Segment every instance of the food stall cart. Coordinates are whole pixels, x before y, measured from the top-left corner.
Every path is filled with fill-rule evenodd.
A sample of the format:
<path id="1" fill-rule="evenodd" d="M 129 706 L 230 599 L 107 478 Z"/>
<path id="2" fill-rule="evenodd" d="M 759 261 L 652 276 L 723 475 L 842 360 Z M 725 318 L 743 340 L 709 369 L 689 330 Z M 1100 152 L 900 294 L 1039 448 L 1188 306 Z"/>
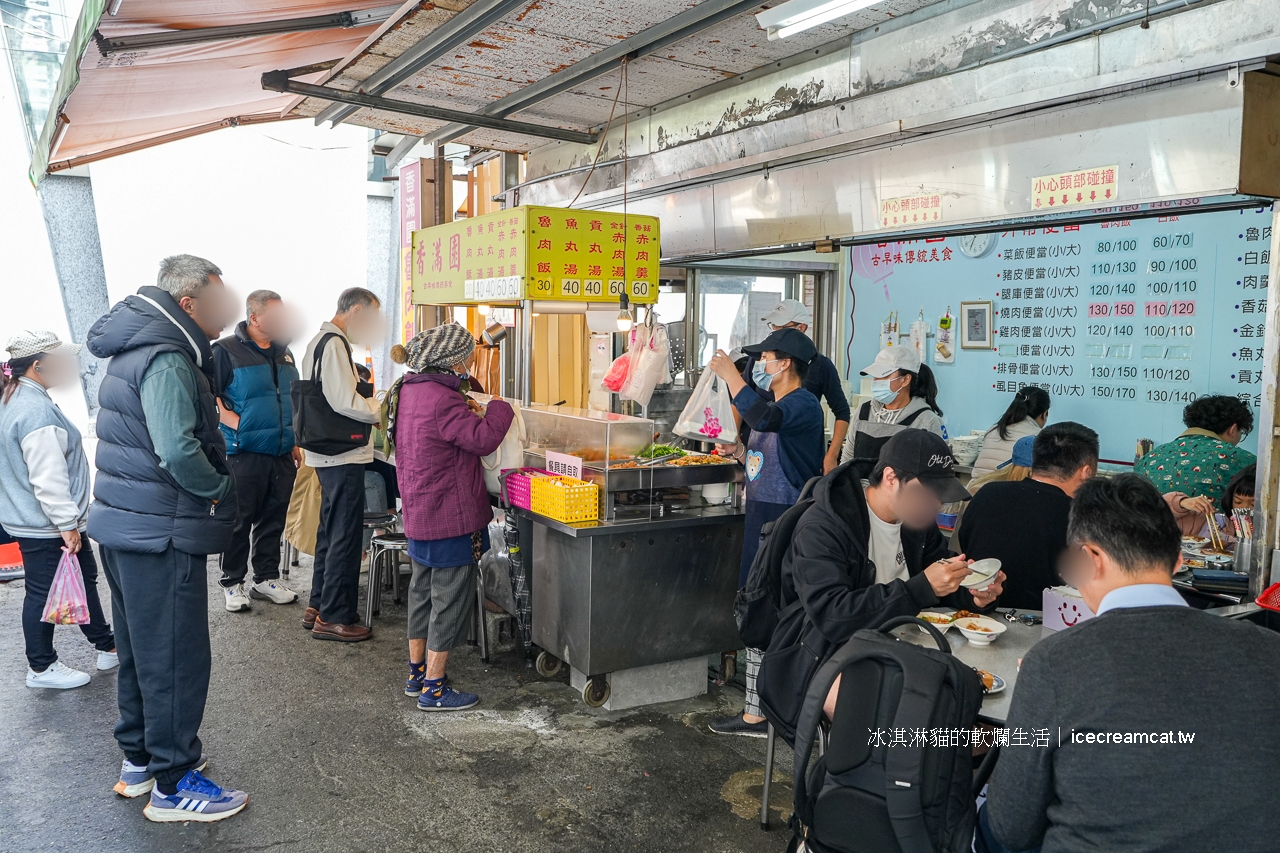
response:
<path id="1" fill-rule="evenodd" d="M 708 657 L 740 645 L 732 611 L 742 544 L 741 467 L 734 462 L 695 455 L 658 461 L 642 456 L 656 436 L 654 420 L 534 401 L 533 376 L 539 362 L 557 357 L 535 348 L 534 315 L 609 309 L 614 314 L 657 301 L 659 223 L 655 218 L 594 211 L 520 207 L 421 230 L 413 234 L 413 298 L 417 305 L 512 307 L 514 333 L 506 338 L 515 380 L 503 388 L 522 403 L 526 466 L 566 473 L 595 485 L 598 503 L 589 521 L 564 521 L 526 508 L 510 507 L 531 598 L 528 634 L 541 649 L 537 670 L 548 677 L 569 663 L 572 682 L 589 705 L 616 708 L 686 698 L 706 691 Z M 702 499 L 709 486 L 711 502 Z"/>

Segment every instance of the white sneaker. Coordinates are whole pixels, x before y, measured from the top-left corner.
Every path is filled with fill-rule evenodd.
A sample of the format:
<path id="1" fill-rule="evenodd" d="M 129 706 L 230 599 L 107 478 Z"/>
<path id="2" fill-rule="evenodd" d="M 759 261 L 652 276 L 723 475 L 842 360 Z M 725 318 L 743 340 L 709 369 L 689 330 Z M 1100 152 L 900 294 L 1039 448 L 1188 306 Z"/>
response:
<path id="1" fill-rule="evenodd" d="M 38 673 L 29 668 L 25 684 L 30 688 L 69 689 L 79 687 L 89 683 L 90 677 L 87 673 L 72 669 L 66 666 L 60 661 L 56 661 L 42 672 Z"/>
<path id="2" fill-rule="evenodd" d="M 109 671 L 115 669 L 119 666 L 118 652 L 110 652 L 98 651 L 96 668 L 100 671 Z"/>
<path id="3" fill-rule="evenodd" d="M 287 604 L 296 601 L 298 597 L 297 593 L 285 586 L 277 580 L 274 579 L 248 585 L 249 596 L 256 599 L 269 600 L 276 604 Z"/>
<path id="4" fill-rule="evenodd" d="M 226 610 L 230 612 L 236 612 L 251 609 L 251 604 L 245 592 L 243 582 L 224 589 L 224 601 Z"/>

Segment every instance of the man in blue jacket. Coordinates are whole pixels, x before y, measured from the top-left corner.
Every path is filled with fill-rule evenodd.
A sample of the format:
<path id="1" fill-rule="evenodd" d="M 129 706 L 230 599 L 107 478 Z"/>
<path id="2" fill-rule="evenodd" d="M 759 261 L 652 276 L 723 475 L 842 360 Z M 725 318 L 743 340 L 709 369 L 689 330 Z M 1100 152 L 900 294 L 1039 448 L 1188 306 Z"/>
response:
<path id="1" fill-rule="evenodd" d="M 226 441 L 229 466 L 234 478 L 238 501 L 238 511 L 230 545 L 222 556 L 221 567 L 225 609 L 232 612 L 249 610 L 249 597 L 285 604 L 297 601 L 297 594 L 280 582 L 280 544 L 299 460 L 292 428 L 290 386 L 300 376 L 286 342 L 291 335 L 289 315 L 277 292 L 256 289 L 246 300 L 246 320 L 238 324 L 233 334 L 214 343 L 212 349 L 219 385 L 219 424 Z M 251 543 L 254 574 L 252 583 L 246 585 Z"/>
<path id="2" fill-rule="evenodd" d="M 88 331 L 87 348 L 97 357 L 110 359 L 99 393 L 97 471 L 87 533 L 98 542 L 111 594 L 119 660 L 117 741 L 125 757 L 116 793 L 128 797 L 151 794 L 143 815 L 156 822 L 217 821 L 240 812 L 248 801 L 246 793 L 218 786 L 199 772 L 206 766 L 198 734 L 208 692 L 211 658 L 208 618 L 207 557 L 226 550 L 236 515 L 236 497 L 218 424 L 213 385 L 216 381 L 210 345 L 235 314 L 216 266 L 201 258 L 181 254 L 162 261 L 156 287 L 146 286 L 113 307 Z"/>

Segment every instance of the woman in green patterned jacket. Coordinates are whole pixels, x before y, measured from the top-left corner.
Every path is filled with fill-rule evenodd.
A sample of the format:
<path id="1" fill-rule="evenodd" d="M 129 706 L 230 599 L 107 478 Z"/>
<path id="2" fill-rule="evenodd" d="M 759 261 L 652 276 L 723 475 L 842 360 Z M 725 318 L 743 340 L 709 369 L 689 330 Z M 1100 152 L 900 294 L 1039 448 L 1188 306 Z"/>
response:
<path id="1" fill-rule="evenodd" d="M 1177 492 L 1191 498 L 1202 496 L 1215 504 L 1219 502 L 1227 484 L 1239 471 L 1257 462 L 1254 454 L 1237 446 L 1253 428 L 1254 418 L 1247 404 L 1235 397 L 1224 395 L 1210 395 L 1195 400 L 1184 409 L 1183 420 L 1188 428 L 1174 440 L 1158 446 L 1136 463 L 1134 471 L 1152 481 L 1162 494 Z"/>

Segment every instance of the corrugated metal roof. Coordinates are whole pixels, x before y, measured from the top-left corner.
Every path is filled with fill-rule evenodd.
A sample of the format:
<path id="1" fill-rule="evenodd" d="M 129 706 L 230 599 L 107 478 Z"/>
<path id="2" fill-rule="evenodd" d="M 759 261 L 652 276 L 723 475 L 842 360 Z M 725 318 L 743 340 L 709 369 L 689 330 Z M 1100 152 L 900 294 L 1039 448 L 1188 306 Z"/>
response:
<path id="1" fill-rule="evenodd" d="M 384 97 L 474 112 L 699 4 L 690 0 L 645 0 L 631 3 L 608 0 L 532 0 L 386 93 Z M 886 0 L 877 6 L 784 40 L 769 42 L 753 16 L 773 4 L 763 3 L 630 63 L 627 75 L 626 107 L 620 102 L 617 110 L 653 107 L 706 86 L 804 52 L 938 0 Z M 426 3 L 344 60 L 326 86 L 355 90 L 387 62 L 403 53 L 471 3 L 467 0 L 448 2 Z M 597 128 L 608 120 L 620 74 L 615 69 L 510 115 L 522 121 L 578 130 Z M 346 122 L 421 137 L 442 126 L 441 122 L 359 108 Z M 490 130 L 473 130 L 456 141 L 469 145 L 525 152 L 545 144 L 545 140 Z M 295 103 L 292 114 L 315 117 L 330 105 L 327 101 L 307 98 Z"/>

